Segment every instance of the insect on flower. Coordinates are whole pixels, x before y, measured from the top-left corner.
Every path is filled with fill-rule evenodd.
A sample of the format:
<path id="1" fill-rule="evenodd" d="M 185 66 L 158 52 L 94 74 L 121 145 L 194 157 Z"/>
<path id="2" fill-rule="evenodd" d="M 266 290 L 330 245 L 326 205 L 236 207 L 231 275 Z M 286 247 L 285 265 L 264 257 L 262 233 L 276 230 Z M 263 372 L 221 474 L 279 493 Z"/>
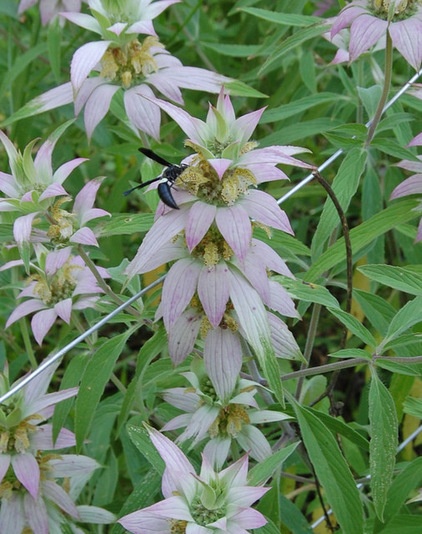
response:
<path id="1" fill-rule="evenodd" d="M 158 190 L 158 194 L 162 202 L 171 208 L 175 209 L 179 209 L 179 207 L 172 196 L 171 189 L 178 177 L 182 174 L 184 170 L 188 168 L 188 165 L 184 164 L 178 165 L 172 164 L 153 152 L 152 150 L 143 147 L 138 150 L 149 158 L 166 167 L 162 173 L 158 177 L 142 183 L 125 192 L 124 195 L 126 196 L 136 189 L 142 188 L 158 181 L 159 181 Z"/>

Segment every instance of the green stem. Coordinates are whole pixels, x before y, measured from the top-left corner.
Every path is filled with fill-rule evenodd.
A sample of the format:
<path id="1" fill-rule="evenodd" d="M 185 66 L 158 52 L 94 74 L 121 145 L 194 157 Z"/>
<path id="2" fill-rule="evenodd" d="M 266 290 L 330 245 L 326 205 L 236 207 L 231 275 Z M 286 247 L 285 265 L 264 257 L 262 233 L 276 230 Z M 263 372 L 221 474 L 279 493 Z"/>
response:
<path id="1" fill-rule="evenodd" d="M 385 59 L 385 63 L 384 84 L 380 100 L 377 109 L 368 129 L 367 138 L 365 143 L 365 147 L 369 146 L 374 136 L 377 127 L 379 123 L 386 104 L 391 83 L 393 60 L 393 50 L 391 37 L 387 29 L 386 38 Z"/>

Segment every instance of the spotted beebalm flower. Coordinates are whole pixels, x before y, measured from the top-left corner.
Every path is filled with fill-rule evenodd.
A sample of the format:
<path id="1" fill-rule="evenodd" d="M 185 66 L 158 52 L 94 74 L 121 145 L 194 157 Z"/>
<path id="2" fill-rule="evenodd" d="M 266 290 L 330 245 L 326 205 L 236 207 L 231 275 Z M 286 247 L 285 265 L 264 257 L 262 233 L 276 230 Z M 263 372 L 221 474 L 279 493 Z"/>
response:
<path id="1" fill-rule="evenodd" d="M 237 377 L 235 387 L 223 398 L 217 391 L 223 389 L 224 376 L 217 377 L 212 382 L 200 365 L 196 365 L 195 372 L 182 373 L 184 377 L 190 382 L 191 386 L 186 388 L 180 387 L 165 390 L 162 397 L 170 404 L 185 412 L 175 417 L 164 426 L 162 430 L 167 431 L 184 428 L 183 432 L 177 438 L 176 443 L 192 439 L 193 446 L 207 438 L 204 453 L 215 467 L 220 468 L 226 460 L 233 440 L 253 458 L 260 462 L 271 455 L 271 447 L 263 433 L 255 426 L 274 421 L 282 421 L 290 417 L 281 412 L 260 409 L 254 397 L 259 386 L 257 383 Z"/>
<path id="2" fill-rule="evenodd" d="M 72 212 L 65 210 L 61 207 L 63 203 L 70 201 L 69 197 L 62 197 L 56 201 L 52 207 L 48 211 L 47 216 L 50 226 L 46 236 L 51 240 L 53 244 L 62 244 L 71 243 L 87 245 L 98 246 L 95 232 L 90 228 L 84 225 L 89 221 L 100 217 L 110 216 L 110 213 L 102 209 L 93 207 L 97 192 L 101 185 L 102 179 L 93 179 L 86 184 L 76 196 Z"/>
<path id="3" fill-rule="evenodd" d="M 177 364 L 192 350 L 198 331 L 205 340 L 204 360 L 218 358 L 223 369 L 227 359 L 232 360 L 231 380 L 235 379 L 235 368 L 240 370 L 243 347 L 241 336 L 261 355 L 270 346 L 277 318 L 269 315 L 266 307 L 285 316 L 298 316 L 292 300 L 282 287 L 268 278 L 268 269 L 287 276 L 292 276 L 284 261 L 267 245 L 252 238 L 252 224 L 292 232 L 287 216 L 269 194 L 256 189 L 257 184 L 288 177 L 276 165 L 281 163 L 303 167 L 310 167 L 292 156 L 306 149 L 276 146 L 257 149 L 249 139 L 263 111 L 259 110 L 236 119 L 230 100 L 221 93 L 216 108 L 211 107 L 206 122 L 190 117 L 185 111 L 160 100 L 160 106 L 178 122 L 190 138 L 186 143 L 198 153 L 186 161 L 189 165 L 175 182 L 174 197 L 181 209 L 169 211 L 163 204 L 158 208 L 156 221 L 127 269 L 129 277 L 149 271 L 166 262 L 175 260 L 164 282 L 161 304 L 156 317 L 162 316 L 169 336 L 170 355 Z"/>
<path id="4" fill-rule="evenodd" d="M 155 429 L 149 429 L 150 438 L 166 465 L 162 481 L 162 490 L 165 500 L 143 509 L 122 517 L 118 522 L 132 534 L 169 534 L 177 532 L 188 532 L 206 534 L 247 534 L 250 530 L 263 526 L 267 521 L 261 513 L 250 506 L 267 492 L 266 488 L 249 486 L 247 478 L 248 460 L 247 455 L 220 472 L 214 471 L 207 457 L 203 455 L 202 467 L 198 476 L 193 467 L 177 446 Z"/>
<path id="5" fill-rule="evenodd" d="M 30 277 L 28 285 L 19 293 L 18 297 L 27 299 L 17 306 L 7 320 L 6 328 L 24 316 L 34 313 L 31 322 L 32 331 L 37 342 L 41 345 L 44 338 L 58 317 L 69 324 L 71 319 L 72 310 L 80 310 L 94 307 L 96 302 L 103 291 L 98 285 L 94 276 L 85 265 L 80 257 L 71 255 L 71 248 L 67 247 L 56 251 L 50 252 L 41 260 L 45 268 L 36 267 L 37 273 Z M 96 267 L 103 278 L 109 276 L 105 269 Z M 22 262 L 11 262 L 7 267 L 17 265 Z"/>
<path id="6" fill-rule="evenodd" d="M 379 41 L 388 32 L 394 46 L 412 67 L 419 70 L 422 59 L 422 8 L 420 0 L 354 0 L 346 5 L 334 21 L 331 32 L 331 37 L 333 37 L 344 28 L 350 27 L 350 41 L 349 45 L 350 61 L 355 60 Z"/>
<path id="7" fill-rule="evenodd" d="M 394 199 L 409 195 L 422 195 L 422 156 L 418 156 L 419 161 L 404 160 L 396 165 L 409 171 L 416 173 L 405 180 L 394 189 L 391 195 L 391 199 Z M 413 138 L 408 146 L 422 146 L 422 133 Z M 422 241 L 422 218 L 419 223 L 416 239 L 416 242 Z M 422 203 L 414 210 L 422 211 Z"/>
<path id="8" fill-rule="evenodd" d="M 183 104 L 181 89 L 186 88 L 214 93 L 218 92 L 223 84 L 228 84 L 230 79 L 205 69 L 183 66 L 181 62 L 166 51 L 156 36 L 153 26 L 152 20 L 168 7 L 179 0 L 165 0 L 154 2 L 147 0 L 128 0 L 112 1 L 88 0 L 93 16 L 79 13 L 63 13 L 66 19 L 100 35 L 103 40 L 87 43 L 76 51 L 71 62 L 71 81 L 47 92 L 33 100 L 25 108 L 28 115 L 43 112 L 74 101 L 76 116 L 84 109 L 84 118 L 87 134 L 90 138 L 94 130 L 107 113 L 113 96 L 120 90 L 124 91 L 123 98 L 124 108 L 130 123 L 133 127 L 150 135 L 155 139 L 159 138 L 161 116 L 159 108 L 153 104 L 155 98 L 154 89 L 172 101 Z M 137 34 L 146 34 L 146 38 L 139 40 Z"/>
<path id="9" fill-rule="evenodd" d="M 66 532 L 73 532 L 77 534 L 82 532 L 75 523 L 84 522 L 102 524 L 107 524 L 115 521 L 115 516 L 109 512 L 98 507 L 84 505 L 76 506 L 75 501 L 85 483 L 99 466 L 96 461 L 85 456 L 68 454 L 63 455 L 39 453 L 36 459 L 41 474 L 39 487 L 36 497 L 26 491 L 20 486 L 19 481 L 9 477 L 0 484 L 0 532 L 8 533 L 59 534 Z"/>
<path id="10" fill-rule="evenodd" d="M 62 428 L 54 442 L 52 426 L 43 422 L 52 416 L 56 404 L 77 394 L 78 388 L 72 388 L 53 393 L 46 393 L 50 380 L 58 366 L 58 362 L 49 367 L 1 405 L 0 411 L 0 532 L 5 533 L 61 534 L 66 527 L 76 534 L 80 531 L 74 526 L 74 521 L 109 523 L 114 521 L 114 516 L 108 512 L 97 507 L 85 506 L 76 506 L 74 502 L 82 488 L 98 465 L 94 460 L 83 456 L 60 454 L 56 451 L 75 445 L 74 433 Z M 0 375 L 0 395 L 7 393 L 13 385 L 9 385 L 8 372 L 7 368 Z M 59 478 L 64 480 L 63 484 L 58 483 Z"/>
<path id="11" fill-rule="evenodd" d="M 14 239 L 20 247 L 30 240 L 33 221 L 40 213 L 45 214 L 53 206 L 56 197 L 68 195 L 62 184 L 73 170 L 87 159 L 77 158 L 63 164 L 54 173 L 52 166 L 52 154 L 56 143 L 71 121 L 54 131 L 48 139 L 40 147 L 34 159 L 32 159 L 31 152 L 36 141 L 32 141 L 26 148 L 23 153 L 19 152 L 5 134 L 0 131 L 0 139 L 8 155 L 11 174 L 0 171 L 0 191 L 5 195 L 0 200 L 0 212 L 13 212 L 20 217 L 14 218 Z"/>
<path id="12" fill-rule="evenodd" d="M 44 26 L 56 18 L 59 13 L 68 11 L 75 12 L 80 11 L 82 3 L 82 0 L 21 0 L 18 7 L 18 14 L 21 14 L 33 6 L 39 3 L 39 8 L 41 16 L 41 21 Z"/>
<path id="13" fill-rule="evenodd" d="M 53 413 L 56 404 L 77 394 L 78 388 L 72 388 L 53 393 L 46 393 L 49 382 L 58 364 L 47 369 L 13 396 L 6 400 L 0 407 L 0 493 L 6 480 L 10 480 L 10 473 L 14 473 L 17 482 L 23 486 L 35 500 L 38 495 L 41 475 L 37 457 L 39 451 L 63 449 L 75 445 L 74 434 L 66 429 L 60 430 L 57 440 L 53 442 L 52 428 L 51 424 L 43 424 Z M 6 394 L 10 390 L 7 367 L 4 372 L 0 374 L 0 395 Z M 0 528 L 0 533 L 8 531 Z"/>

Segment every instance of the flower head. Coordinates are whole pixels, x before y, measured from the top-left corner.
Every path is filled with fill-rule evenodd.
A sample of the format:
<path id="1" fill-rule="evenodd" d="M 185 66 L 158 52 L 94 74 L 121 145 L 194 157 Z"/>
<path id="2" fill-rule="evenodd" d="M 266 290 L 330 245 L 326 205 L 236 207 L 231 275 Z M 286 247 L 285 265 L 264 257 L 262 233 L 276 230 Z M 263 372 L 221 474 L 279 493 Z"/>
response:
<path id="1" fill-rule="evenodd" d="M 115 520 L 114 515 L 107 511 L 97 507 L 87 506 L 76 506 L 75 501 L 85 483 L 99 466 L 95 460 L 81 455 L 40 454 L 34 460 L 37 464 L 40 474 L 40 482 L 38 492 L 33 495 L 22 488 L 18 480 L 11 476 L 0 484 L 0 532 L 22 532 L 28 531 L 37 534 L 69 531 L 77 532 L 75 522 L 82 522 L 107 524 Z"/>
<path id="2" fill-rule="evenodd" d="M 82 0 L 39 0 L 39 6 L 42 25 L 46 25 L 55 19 L 59 13 L 70 11 L 71 12 L 78 12 L 81 8 Z M 38 3 L 38 0 L 21 0 L 18 7 L 18 13 L 19 15 L 33 6 Z"/>
<path id="3" fill-rule="evenodd" d="M 420 0 L 354 0 L 343 9 L 334 21 L 331 32 L 332 38 L 343 29 L 350 26 L 350 41 L 349 46 L 350 60 L 353 61 L 379 41 L 388 32 L 392 40 L 393 45 L 413 68 L 419 70 L 422 59 L 422 8 Z"/>
<path id="4" fill-rule="evenodd" d="M 204 454 L 200 475 L 196 474 L 193 467 L 177 446 L 155 429 L 149 429 L 150 438 L 166 465 L 163 477 L 162 490 L 165 500 L 146 508 L 122 517 L 119 521 L 132 534 L 152 534 L 158 532 L 165 534 L 177 532 L 212 532 L 216 534 L 226 534 L 247 533 L 251 529 L 258 528 L 267 523 L 264 516 L 259 512 L 251 508 L 252 504 L 266 493 L 267 488 L 247 486 L 248 457 L 245 456 L 221 472 L 214 471 L 206 456 Z"/>
<path id="5" fill-rule="evenodd" d="M 37 458 L 39 451 L 56 450 L 72 446 L 76 443 L 73 433 L 63 428 L 54 442 L 51 424 L 43 424 L 45 420 L 51 417 L 56 404 L 77 394 L 78 388 L 72 388 L 49 394 L 46 391 L 51 378 L 58 364 L 47 369 L 13 396 L 6 400 L 0 408 L 0 489 L 6 480 L 10 480 L 12 472 L 18 483 L 22 485 L 35 500 L 38 494 L 41 474 Z M 7 367 L 4 372 L 0 374 L 0 394 L 5 394 L 13 385 L 9 386 L 8 372 Z"/>
<path id="6" fill-rule="evenodd" d="M 422 195 L 422 156 L 418 156 L 419 161 L 403 160 L 396 165 L 402 168 L 416 173 L 405 180 L 394 189 L 391 195 L 391 199 L 394 199 L 409 195 Z M 422 133 L 413 138 L 408 146 L 422 146 Z M 416 239 L 416 242 L 422 241 L 422 218 L 419 223 Z M 422 203 L 414 210 L 422 211 Z"/>
<path id="7" fill-rule="evenodd" d="M 93 16 L 77 13 L 63 13 L 65 18 L 100 35 L 103 40 L 90 42 L 84 45 L 75 52 L 71 64 L 71 82 L 53 89 L 30 102 L 27 106 L 30 114 L 42 112 L 74 101 L 76 116 L 84 109 L 85 126 L 89 138 L 108 110 L 113 96 L 120 90 L 124 90 L 124 106 L 128 119 L 132 126 L 158 139 L 161 119 L 159 108 L 153 104 L 155 97 L 153 88 L 171 100 L 183 105 L 181 88 L 185 88 L 213 92 L 218 92 L 223 84 L 230 82 L 228 78 L 204 69 L 183 66 L 179 60 L 167 52 L 157 38 L 151 21 L 168 7 L 179 0 L 162 0 L 154 2 L 146 0 L 88 0 Z M 138 34 L 145 34 L 146 38 L 138 39 Z M 92 77 L 88 77 L 92 73 L 96 74 Z"/>
<path id="8" fill-rule="evenodd" d="M 262 112 L 252 112 L 236 120 L 230 99 L 221 93 L 216 107 L 210 107 L 206 122 L 189 116 L 185 111 L 160 100 L 160 106 L 179 122 L 190 138 L 186 143 L 198 153 L 184 161 L 189 165 L 178 177 L 172 190 L 181 209 L 169 209 L 163 205 L 157 210 L 156 221 L 126 271 L 129 276 L 149 271 L 169 261 L 174 261 L 164 283 L 161 302 L 155 319 L 162 317 L 169 337 L 169 352 L 174 362 L 179 363 L 192 351 L 198 334 L 204 341 L 204 359 L 208 374 L 215 384 L 218 376 L 224 377 L 221 393 L 223 398 L 233 391 L 247 345 L 261 360 L 283 354 L 296 359 L 300 353 L 296 344 L 293 352 L 287 328 L 272 312 L 276 312 L 289 317 L 298 317 L 293 301 L 281 285 L 269 279 L 269 271 L 292 276 L 284 261 L 267 245 L 252 237 L 253 225 L 292 232 L 287 216 L 269 194 L 256 189 L 258 184 L 287 177 L 276 165 L 280 163 L 305 167 L 311 167 L 292 156 L 306 149 L 295 147 L 269 147 L 258 149 L 249 140 Z M 280 347 L 287 342 L 289 348 L 280 351 Z M 276 331 L 281 331 L 283 336 L 277 336 Z"/>
<path id="9" fill-rule="evenodd" d="M 63 164 L 54 173 L 52 166 L 52 154 L 56 143 L 70 123 L 66 123 L 55 131 L 40 147 L 35 158 L 32 159 L 31 152 L 35 142 L 31 142 L 22 153 L 18 151 L 4 133 L 0 131 L 0 139 L 8 154 L 11 173 L 0 172 L 0 191 L 5 195 L 0 200 L 0 212 L 12 212 L 20 215 L 14 221 L 14 237 L 19 247 L 29 241 L 34 220 L 41 214 L 45 214 L 53 207 L 56 197 L 68 195 L 62 184 L 74 169 L 87 160 L 83 158 L 77 158 Z"/>
<path id="10" fill-rule="evenodd" d="M 164 391 L 163 396 L 166 401 L 186 413 L 175 417 L 164 426 L 162 430 L 167 431 L 184 428 L 182 433 L 177 439 L 175 443 L 193 439 L 193 446 L 207 438 L 204 453 L 214 466 L 220 468 L 226 460 L 233 440 L 254 459 L 260 461 L 271 455 L 271 447 L 264 435 L 255 425 L 260 425 L 267 422 L 284 420 L 290 417 L 280 412 L 260 409 L 254 397 L 257 392 L 259 385 L 254 382 L 237 377 L 235 386 L 224 399 L 218 392 L 221 388 L 221 380 L 211 381 L 200 365 L 195 365 L 193 371 L 183 374 L 192 386 L 185 388 L 179 387 Z"/>
<path id="11" fill-rule="evenodd" d="M 58 317 L 69 324 L 71 317 L 72 310 L 80 310 L 93 307 L 103 291 L 98 285 L 94 276 L 79 256 L 72 256 L 70 247 L 51 252 L 40 259 L 45 268 L 37 268 L 37 274 L 31 276 L 27 287 L 20 292 L 19 297 L 27 299 L 17 306 L 10 316 L 6 324 L 6 328 L 28 314 L 35 313 L 31 321 L 32 331 L 37 342 L 41 345 L 45 336 Z M 108 276 L 106 270 L 99 267 L 99 271 L 104 278 Z M 19 262 L 13 262 L 13 266 Z"/>

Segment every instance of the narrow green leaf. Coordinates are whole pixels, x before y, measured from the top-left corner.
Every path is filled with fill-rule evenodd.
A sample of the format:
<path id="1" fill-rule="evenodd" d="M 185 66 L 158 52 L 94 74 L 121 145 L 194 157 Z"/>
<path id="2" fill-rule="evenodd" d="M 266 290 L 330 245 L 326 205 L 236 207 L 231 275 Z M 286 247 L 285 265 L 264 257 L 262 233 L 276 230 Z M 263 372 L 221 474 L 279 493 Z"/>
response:
<path id="1" fill-rule="evenodd" d="M 394 480 L 389 489 L 388 494 L 387 502 L 385 510 L 385 518 L 388 522 L 395 514 L 399 512 L 400 508 L 404 503 L 412 490 L 420 487 L 422 483 L 422 457 L 419 457 L 412 460 L 400 473 Z"/>
<path id="2" fill-rule="evenodd" d="M 408 364 L 408 365 L 401 363 L 391 361 L 387 358 L 376 358 L 376 365 L 393 373 L 395 373 L 410 376 L 420 377 L 422 374 L 422 364 L 413 364 L 415 365 Z"/>
<path id="3" fill-rule="evenodd" d="M 306 518 L 292 501 L 280 493 L 279 496 L 279 506 L 281 510 L 281 521 L 289 530 L 293 534 L 313 534 L 313 530 L 309 524 Z M 280 529 L 277 534 L 284 531 Z"/>
<path id="4" fill-rule="evenodd" d="M 395 459 L 398 442 L 398 424 L 396 411 L 393 398 L 387 389 L 374 371 L 372 375 L 368 399 L 369 405 L 370 439 L 370 463 L 371 485 L 372 497 L 376 513 L 380 520 L 384 522 L 384 513 L 386 505 L 388 492 L 391 485 L 395 463 Z"/>
<path id="5" fill-rule="evenodd" d="M 146 232 L 152 227 L 154 216 L 150 213 L 142 213 L 138 214 L 112 215 L 112 218 L 104 221 L 96 226 L 99 237 L 108 237 L 114 235 L 132 235 L 138 232 Z"/>
<path id="6" fill-rule="evenodd" d="M 249 471 L 248 478 L 248 483 L 253 486 L 263 485 L 269 478 L 273 476 L 275 471 L 281 468 L 283 463 L 295 450 L 299 443 L 297 442 L 289 445 L 277 451 L 268 458 L 267 458 L 256 465 Z"/>
<path id="7" fill-rule="evenodd" d="M 45 54 L 47 50 L 47 45 L 43 42 L 35 46 L 29 48 L 26 52 L 17 55 L 16 60 L 12 67 L 7 71 L 7 75 L 2 76 L 2 82 L 0 86 L 0 95 L 3 95 L 7 88 L 11 86 L 12 83 L 28 66 L 31 63 L 39 56 Z"/>
<path id="8" fill-rule="evenodd" d="M 327 31 L 329 25 L 326 23 L 317 24 L 310 26 L 308 26 L 296 32 L 291 36 L 281 42 L 276 53 L 270 55 L 266 62 L 264 64 L 260 71 L 260 76 L 266 73 L 271 65 L 276 62 L 280 62 L 282 57 L 289 52 L 309 40 L 319 36 Z"/>
<path id="9" fill-rule="evenodd" d="M 392 320 L 388 329 L 387 334 L 383 342 L 383 345 L 402 334 L 406 330 L 418 323 L 422 321 L 422 297 L 416 297 L 401 308 Z"/>
<path id="10" fill-rule="evenodd" d="M 353 296 L 362 309 L 365 315 L 374 328 L 383 335 L 385 335 L 390 323 L 396 312 L 395 308 L 388 302 L 380 296 L 364 291 L 355 289 L 353 292 Z"/>
<path id="11" fill-rule="evenodd" d="M 332 188 L 344 212 L 346 212 L 351 200 L 357 189 L 366 164 L 367 152 L 359 148 L 354 148 L 346 155 L 332 184 Z M 327 241 L 335 228 L 341 226 L 341 222 L 336 209 L 331 199 L 327 197 L 322 214 L 312 240 L 312 256 L 314 260 L 321 255 Z"/>
<path id="12" fill-rule="evenodd" d="M 398 515 L 382 530 L 382 534 L 421 534 L 421 519 L 420 515 L 413 516 L 409 514 L 401 514 L 403 515 Z"/>
<path id="13" fill-rule="evenodd" d="M 404 412 L 419 418 L 422 419 L 422 398 L 416 398 L 408 396 L 404 402 L 403 404 L 403 408 Z"/>
<path id="14" fill-rule="evenodd" d="M 292 143 L 305 138 L 308 138 L 314 135 L 318 135 L 331 129 L 336 126 L 341 124 L 341 121 L 335 118 L 327 118 L 323 117 L 304 121 L 296 121 L 292 124 L 278 129 L 272 133 L 260 140 L 260 146 L 270 146 L 276 144 L 284 145 Z"/>
<path id="15" fill-rule="evenodd" d="M 347 328 L 349 330 L 360 339 L 368 345 L 372 347 L 376 347 L 376 340 L 368 329 L 364 327 L 362 323 L 352 315 L 339 308 L 328 308 L 331 313 L 341 321 Z"/>
<path id="16" fill-rule="evenodd" d="M 356 255 L 376 238 L 392 229 L 398 225 L 408 221 L 419 216 L 413 209 L 418 203 L 412 199 L 406 199 L 391 205 L 381 212 L 375 215 L 357 227 L 352 229 L 350 233 L 353 254 Z M 319 276 L 344 260 L 345 254 L 344 238 L 340 238 L 336 243 L 322 254 L 305 275 L 304 279 L 309 282 L 317 280 Z"/>
<path id="17" fill-rule="evenodd" d="M 317 17 L 287 13 L 276 12 L 259 8 L 244 7 L 240 9 L 240 10 L 259 18 L 276 24 L 285 25 L 290 27 L 295 26 L 303 27 L 304 26 L 309 26 L 313 24 L 318 23 L 322 21 L 322 19 Z"/>
<path id="18" fill-rule="evenodd" d="M 359 493 L 352 475 L 335 439 L 329 430 L 313 412 L 297 403 L 293 398 L 289 396 L 296 414 L 305 446 L 318 478 L 322 485 L 328 501 L 342 529 L 343 534 L 363 534 L 363 509 Z"/>
<path id="19" fill-rule="evenodd" d="M 370 279 L 387 286 L 402 291 L 416 295 L 422 295 L 422 274 L 416 272 L 407 268 L 388 265 L 365 265 L 358 267 L 358 270 Z"/>
<path id="20" fill-rule="evenodd" d="M 329 353 L 330 358 L 331 357 L 338 358 L 364 358 L 371 362 L 372 358 L 371 354 L 367 351 L 362 349 L 352 348 L 350 349 L 342 349 L 337 351 L 333 353 Z"/>
<path id="21" fill-rule="evenodd" d="M 325 92 L 314 94 L 283 105 L 279 107 L 266 110 L 263 115 L 260 121 L 260 124 L 272 123 L 273 122 L 280 121 L 308 110 L 316 106 L 321 106 L 322 104 L 331 102 L 334 103 L 339 101 L 339 95 L 335 93 Z M 347 101 L 346 97 L 343 97 L 345 101 Z"/>
<path id="22" fill-rule="evenodd" d="M 153 359 L 161 352 L 162 352 L 167 344 L 167 339 L 165 331 L 162 326 L 151 338 L 146 341 L 140 350 L 137 360 L 137 365 L 135 375 L 128 388 L 122 405 L 121 411 L 119 415 L 117 428 L 119 433 L 122 426 L 126 421 L 132 408 L 136 398 L 138 398 L 138 405 L 143 405 L 143 397 L 139 391 L 144 375 Z"/>
<path id="23" fill-rule="evenodd" d="M 47 38 L 48 46 L 49 62 L 53 72 L 57 85 L 59 85 L 60 81 L 61 53 L 61 39 L 63 31 L 60 25 L 59 19 L 57 16 L 56 19 L 49 24 Z"/>
<path id="24" fill-rule="evenodd" d="M 201 42 L 201 46 L 212 50 L 223 56 L 234 57 L 240 57 L 247 58 L 255 55 L 259 53 L 261 46 L 259 45 L 251 45 L 229 44 L 209 42 Z"/>
<path id="25" fill-rule="evenodd" d="M 369 443 L 367 439 L 361 434 L 342 421 L 342 420 L 336 417 L 333 417 L 323 412 L 314 409 L 308 408 L 308 410 L 314 414 L 314 415 L 334 433 L 342 435 L 350 441 L 354 443 L 360 448 L 365 451 L 369 451 Z"/>
<path id="26" fill-rule="evenodd" d="M 131 329 L 124 333 L 116 336 L 105 341 L 96 351 L 91 358 L 85 370 L 81 383 L 75 406 L 75 431 L 78 449 L 80 449 L 90 430 L 96 409 L 106 385 L 109 380 L 114 368 L 115 363 L 122 351 L 128 338 L 131 334 Z"/>
<path id="27" fill-rule="evenodd" d="M 294 297 L 300 300 L 320 304 L 324 306 L 338 308 L 339 304 L 337 300 L 325 287 L 315 284 L 311 284 L 297 279 L 293 279 L 286 276 L 278 275 L 273 278 L 278 282 Z"/>
<path id="28" fill-rule="evenodd" d="M 395 141 L 391 138 L 384 138 L 376 137 L 371 143 L 371 147 L 377 148 L 382 152 L 390 156 L 394 157 L 398 159 L 406 159 L 415 160 L 415 154 L 409 149 L 402 147 Z"/>
<path id="29" fill-rule="evenodd" d="M 267 98 L 267 95 L 259 91 L 239 80 L 231 80 L 233 81 L 225 82 L 224 86 L 232 96 L 241 96 L 253 98 Z"/>
<path id="30" fill-rule="evenodd" d="M 157 450 L 152 443 L 147 430 L 144 426 L 129 424 L 127 427 L 128 434 L 132 442 L 140 452 L 157 472 L 161 475 L 164 474 L 165 464 Z"/>

